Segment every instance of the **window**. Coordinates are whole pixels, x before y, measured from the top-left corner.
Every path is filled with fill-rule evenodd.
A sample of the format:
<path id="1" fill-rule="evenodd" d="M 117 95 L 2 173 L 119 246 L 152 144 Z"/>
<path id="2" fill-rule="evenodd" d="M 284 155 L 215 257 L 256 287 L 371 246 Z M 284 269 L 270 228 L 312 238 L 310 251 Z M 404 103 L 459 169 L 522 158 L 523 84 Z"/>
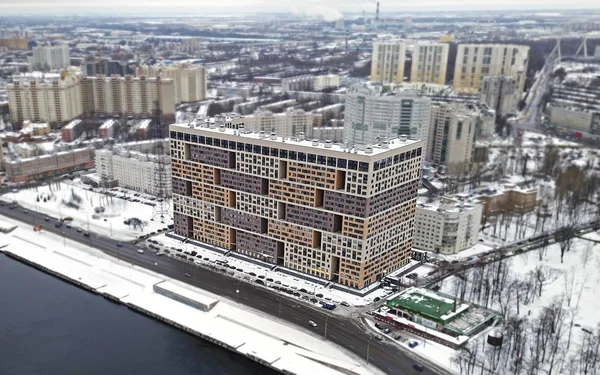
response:
<path id="1" fill-rule="evenodd" d="M 345 159 L 337 159 L 337 167 L 340 168 L 346 168 L 347 166 L 347 160 Z"/>
<path id="2" fill-rule="evenodd" d="M 203 144 L 207 143 L 206 142 L 205 137 L 203 136 L 199 136 L 198 141 L 198 143 Z"/>
<path id="3" fill-rule="evenodd" d="M 198 143 L 198 136 L 196 135 L 192 135 L 191 138 L 191 142 L 194 143 Z"/>
<path id="4" fill-rule="evenodd" d="M 348 163 L 348 169 L 357 170 L 358 166 L 358 165 L 357 161 L 351 160 Z"/>
<path id="5" fill-rule="evenodd" d="M 209 145 L 213 145 L 213 138 L 207 137 L 206 140 L 206 144 Z"/>
<path id="6" fill-rule="evenodd" d="M 271 156 L 277 157 L 279 153 L 279 150 L 275 148 L 271 148 L 270 151 Z"/>
<path id="7" fill-rule="evenodd" d="M 229 141 L 229 149 L 234 150 L 236 149 L 236 142 L 234 141 Z"/>
<path id="8" fill-rule="evenodd" d="M 287 159 L 288 157 L 288 151 L 286 150 L 279 150 L 279 156 L 280 158 L 284 158 Z"/>
<path id="9" fill-rule="evenodd" d="M 252 152 L 252 145 L 250 144 L 245 144 L 245 151 L 248 152 Z"/>
<path id="10" fill-rule="evenodd" d="M 237 142 L 237 150 L 239 151 L 243 151 L 245 146 L 245 144 L 240 142 Z"/>
<path id="11" fill-rule="evenodd" d="M 316 155 L 314 154 L 308 154 L 308 162 L 312 163 L 316 163 Z"/>
<path id="12" fill-rule="evenodd" d="M 327 157 L 327 166 L 334 167 L 336 166 L 336 158 L 332 157 Z"/>
<path id="13" fill-rule="evenodd" d="M 213 144 L 215 146 L 220 147 L 221 145 L 221 140 L 219 139 L 214 139 Z"/>
<path id="14" fill-rule="evenodd" d="M 295 151 L 289 151 L 288 155 L 289 159 L 293 160 L 297 160 L 297 152 Z M 281 151 L 288 152 L 284 150 L 283 150 Z"/>
<path id="15" fill-rule="evenodd" d="M 302 152 L 299 152 L 298 155 L 298 160 L 301 161 L 306 161 L 306 154 Z"/>
<path id="16" fill-rule="evenodd" d="M 326 157 L 322 155 L 318 155 L 317 159 L 317 163 L 323 165 L 327 164 L 326 163 Z"/>
<path id="17" fill-rule="evenodd" d="M 261 147 L 257 145 L 254 145 L 253 148 L 253 153 L 260 154 L 261 152 Z"/>
<path id="18" fill-rule="evenodd" d="M 262 150 L 262 155 L 268 156 L 270 153 L 270 148 L 268 147 L 263 146 L 261 152 Z"/>
<path id="19" fill-rule="evenodd" d="M 461 121 L 459 121 L 457 125 L 456 138 L 458 140 L 460 140 L 461 139 L 462 131 L 463 122 Z"/>

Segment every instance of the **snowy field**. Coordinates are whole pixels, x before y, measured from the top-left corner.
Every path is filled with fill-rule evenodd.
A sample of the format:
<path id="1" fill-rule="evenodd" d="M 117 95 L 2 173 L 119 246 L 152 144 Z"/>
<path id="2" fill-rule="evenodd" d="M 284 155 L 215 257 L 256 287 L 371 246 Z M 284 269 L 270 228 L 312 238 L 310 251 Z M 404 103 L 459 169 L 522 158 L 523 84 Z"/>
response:
<path id="1" fill-rule="evenodd" d="M 26 208 L 44 213 L 54 218 L 73 217 L 72 226 L 95 232 L 122 241 L 132 240 L 142 235 L 167 227 L 171 222 L 162 223 L 158 220 L 152 222 L 154 207 L 138 202 L 132 202 L 122 199 L 87 190 L 77 184 L 73 184 L 65 182 L 51 184 L 4 194 L 2 200 L 8 202 L 16 202 Z M 126 225 L 124 221 L 132 218 L 138 218 L 144 223 L 143 228 Z M 53 221 L 39 224 L 54 225 Z M 95 209 L 103 209 L 103 212 L 96 212 Z M 167 206 L 172 210 L 170 201 Z"/>
<path id="2" fill-rule="evenodd" d="M 468 344 L 469 351 L 460 353 L 448 348 L 434 351 L 431 356 L 439 361 L 442 354 L 455 371 L 465 374 L 558 374 L 584 374 L 584 367 L 595 368 L 594 372 L 588 369 L 588 373 L 597 373 L 600 369 L 600 358 L 592 358 L 590 352 L 600 340 L 597 311 L 600 306 L 600 275 L 597 271 L 600 267 L 600 245 L 583 239 L 575 238 L 569 251 L 565 251 L 562 264 L 560 244 L 549 245 L 546 249 L 535 250 L 494 264 L 486 269 L 479 268 L 468 271 L 462 278 L 454 276 L 444 280 L 441 291 L 500 311 L 503 317 L 504 346 L 497 358 L 493 356 L 493 348 L 485 343 L 487 334 L 480 334 Z M 600 241 L 600 235 L 593 233 L 584 237 Z M 423 348 L 423 354 L 431 355 Z"/>
<path id="3" fill-rule="evenodd" d="M 63 242 L 63 238 L 44 231 L 35 233 L 35 240 L 29 227 L 7 218 L 1 218 L 5 222 L 22 226 L 8 234 L 0 234 L 0 246 L 9 251 L 77 281 L 89 287 L 123 301 L 150 311 L 191 329 L 232 345 L 242 354 L 249 353 L 269 363 L 276 368 L 300 374 L 337 374 L 353 372 L 359 374 L 383 374 L 377 369 L 365 365 L 363 360 L 314 334 L 309 329 L 291 325 L 274 317 L 252 309 L 232 301 L 154 273 L 148 270 L 119 261 L 101 252 L 71 241 Z M 153 285 L 164 281 L 198 294 L 200 299 L 219 300 L 209 312 L 203 312 L 153 292 Z M 325 364 L 331 364 L 339 367 L 339 371 Z"/>
<path id="4" fill-rule="evenodd" d="M 339 306 L 334 312 L 342 314 L 349 314 L 353 311 L 339 304 L 342 302 L 346 302 L 351 305 L 356 306 L 364 306 L 373 303 L 373 299 L 377 297 L 382 298 L 390 293 L 383 289 L 378 289 L 364 297 L 357 296 L 343 291 L 330 288 L 325 288 L 323 285 L 284 273 L 270 270 L 270 267 L 265 267 L 246 261 L 231 257 L 227 257 L 216 252 L 209 250 L 210 246 L 206 248 L 188 244 L 183 244 L 178 240 L 162 234 L 150 238 L 162 244 L 161 251 L 168 249 L 171 255 L 175 253 L 174 248 L 178 248 L 186 252 L 196 251 L 195 264 L 212 265 L 216 261 L 227 261 L 228 266 L 234 266 L 237 270 L 229 269 L 231 275 L 242 279 L 248 282 L 253 282 L 259 276 L 264 276 L 263 280 L 266 285 L 276 285 L 280 287 L 290 288 L 301 293 L 302 296 L 312 297 L 317 294 L 322 294 L 323 296 L 316 299 L 330 301 Z M 247 274 L 251 272 L 257 276 L 251 276 Z M 307 292 L 300 292 L 302 288 Z M 266 280 L 272 278 L 272 282 Z M 208 257 L 208 261 L 203 259 Z M 244 271 L 236 271 L 240 269 Z"/>

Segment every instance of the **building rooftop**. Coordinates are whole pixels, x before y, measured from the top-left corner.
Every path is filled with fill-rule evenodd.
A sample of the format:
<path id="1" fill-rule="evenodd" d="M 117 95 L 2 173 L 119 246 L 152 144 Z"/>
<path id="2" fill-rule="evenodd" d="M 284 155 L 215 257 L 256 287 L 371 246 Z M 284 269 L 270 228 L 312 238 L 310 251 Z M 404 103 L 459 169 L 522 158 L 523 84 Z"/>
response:
<path id="1" fill-rule="evenodd" d="M 110 127 L 116 124 L 117 121 L 112 119 L 111 119 L 109 120 L 108 120 L 101 125 L 99 129 L 105 129 Z"/>
<path id="2" fill-rule="evenodd" d="M 82 121 L 81 119 L 77 119 L 68 123 L 63 129 L 72 129 L 76 126 L 80 124 Z"/>
<path id="3" fill-rule="evenodd" d="M 170 126 L 170 131 L 175 131 L 180 130 L 186 132 L 190 130 L 195 130 L 191 133 L 219 134 L 238 137 L 249 140 L 260 140 L 275 143 L 287 143 L 296 146 L 305 147 L 308 149 L 319 149 L 337 152 L 357 154 L 367 156 L 382 154 L 390 150 L 398 149 L 409 146 L 417 145 L 423 142 L 419 140 L 412 140 L 404 138 L 400 139 L 397 138 L 381 142 L 381 146 L 377 145 L 368 146 L 360 150 L 354 147 L 350 148 L 345 145 L 335 144 L 331 141 L 308 140 L 300 138 L 278 136 L 274 133 L 270 133 L 262 131 L 251 131 L 240 128 L 239 130 L 226 128 L 223 126 L 217 126 L 213 123 L 208 125 L 203 122 L 191 122 L 189 123 L 177 123 Z"/>
<path id="4" fill-rule="evenodd" d="M 425 289 L 411 287 L 395 297 L 388 300 L 386 304 L 390 307 L 404 309 L 417 312 L 426 317 L 438 321 L 446 321 L 467 310 L 469 305 L 458 302 L 454 312 L 454 300 L 448 298 L 429 290 Z"/>

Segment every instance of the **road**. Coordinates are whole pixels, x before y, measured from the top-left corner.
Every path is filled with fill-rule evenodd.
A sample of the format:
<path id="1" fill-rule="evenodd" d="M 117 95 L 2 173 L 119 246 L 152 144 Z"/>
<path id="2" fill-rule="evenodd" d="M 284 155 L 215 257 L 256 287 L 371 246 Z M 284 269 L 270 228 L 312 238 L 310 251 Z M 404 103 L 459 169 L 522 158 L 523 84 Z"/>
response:
<path id="1" fill-rule="evenodd" d="M 304 328 L 313 330 L 318 334 L 352 352 L 365 361 L 367 360 L 367 351 L 369 362 L 388 374 L 407 375 L 418 374 L 431 375 L 439 373 L 427 368 L 422 372 L 415 371 L 412 367 L 415 362 L 423 363 L 423 361 L 412 359 L 402 350 L 385 338 L 381 341 L 368 333 L 366 328 L 349 318 L 327 314 L 321 309 L 303 302 L 280 295 L 257 285 L 246 283 L 219 272 L 215 272 L 169 257 L 159 257 L 148 251 L 143 254 L 137 253 L 138 248 L 130 243 L 123 243 L 121 247 L 116 246 L 116 240 L 90 232 L 90 237 L 85 237 L 74 228 L 68 229 L 63 225 L 60 229 L 54 226 L 56 219 L 51 217 L 49 223 L 44 220 L 47 216 L 31 210 L 26 214 L 21 206 L 12 209 L 6 204 L 0 207 L 0 214 L 30 225 L 40 224 L 47 231 L 62 235 L 66 238 L 94 247 L 120 259 L 211 292 L 237 301 L 250 307 L 280 318 Z M 308 325 L 309 320 L 316 322 L 318 326 L 313 328 Z M 191 277 L 186 277 L 184 273 L 189 273 Z"/>
<path id="2" fill-rule="evenodd" d="M 428 287 L 437 283 L 442 280 L 459 272 L 472 268 L 478 267 L 504 259 L 522 254 L 554 243 L 555 231 L 548 232 L 535 236 L 533 240 L 527 240 L 523 239 L 516 243 L 512 243 L 476 257 L 474 260 L 452 263 L 448 263 L 439 268 L 440 272 L 431 278 L 423 278 L 418 281 L 418 286 L 424 287 Z M 597 222 L 594 220 L 589 222 L 578 224 L 574 227 L 577 232 L 576 237 L 595 231 L 598 226 Z"/>

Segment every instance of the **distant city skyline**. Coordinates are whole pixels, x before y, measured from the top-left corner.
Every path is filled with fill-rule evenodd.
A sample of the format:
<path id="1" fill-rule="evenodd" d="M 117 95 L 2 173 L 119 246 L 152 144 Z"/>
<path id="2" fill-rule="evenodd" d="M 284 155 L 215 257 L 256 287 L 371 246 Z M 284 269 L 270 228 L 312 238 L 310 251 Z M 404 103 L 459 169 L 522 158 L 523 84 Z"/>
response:
<path id="1" fill-rule="evenodd" d="M 374 14 L 376 0 L 358 0 L 351 2 L 340 0 L 329 0 L 325 2 L 310 0 L 299 2 L 295 0 L 222 0 L 217 2 L 204 0 L 130 0 L 126 1 L 108 0 L 88 0 L 84 2 L 64 0 L 27 0 L 23 1 L 13 0 L 0 0 L 0 14 L 113 14 L 117 13 L 130 14 L 134 13 L 140 15 L 161 13 L 171 15 L 186 12 L 189 16 L 210 13 L 255 13 L 286 12 L 316 16 L 321 16 L 328 21 L 340 18 L 342 12 L 360 12 L 365 11 L 370 15 Z M 593 0 L 583 0 L 570 2 L 567 9 L 564 1 L 552 0 L 493 0 L 486 2 L 475 0 L 460 0 L 452 4 L 452 12 L 492 10 L 521 10 L 538 11 L 551 10 L 600 9 L 600 2 Z M 396 0 L 381 0 L 380 5 L 382 17 L 391 12 L 422 12 L 448 10 L 448 2 L 440 0 L 424 0 L 414 3 L 408 3 Z"/>

